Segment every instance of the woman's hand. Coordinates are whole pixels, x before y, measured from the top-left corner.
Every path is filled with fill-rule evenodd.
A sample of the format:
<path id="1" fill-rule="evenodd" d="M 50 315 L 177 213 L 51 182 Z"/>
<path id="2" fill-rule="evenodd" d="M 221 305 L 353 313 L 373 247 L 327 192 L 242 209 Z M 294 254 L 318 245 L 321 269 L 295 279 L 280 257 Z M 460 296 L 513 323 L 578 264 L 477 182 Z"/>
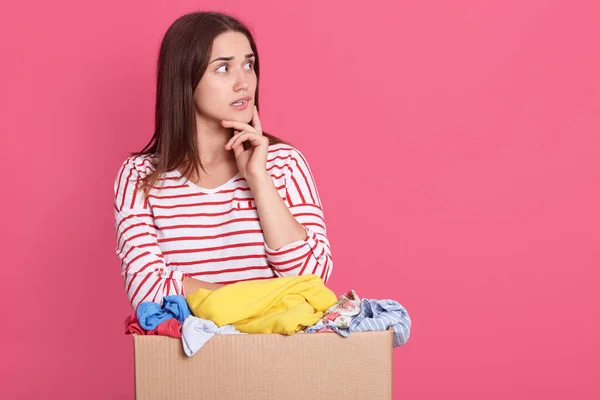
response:
<path id="1" fill-rule="evenodd" d="M 224 120 L 221 124 L 225 127 L 234 129 L 234 135 L 225 146 L 225 149 L 234 151 L 237 165 L 241 176 L 248 180 L 266 174 L 266 164 L 268 152 L 269 139 L 263 135 L 261 125 L 256 106 L 255 105 L 253 115 L 252 126 L 248 124 L 240 122 Z M 243 143 L 247 141 L 252 145 L 248 150 L 244 149 Z"/>

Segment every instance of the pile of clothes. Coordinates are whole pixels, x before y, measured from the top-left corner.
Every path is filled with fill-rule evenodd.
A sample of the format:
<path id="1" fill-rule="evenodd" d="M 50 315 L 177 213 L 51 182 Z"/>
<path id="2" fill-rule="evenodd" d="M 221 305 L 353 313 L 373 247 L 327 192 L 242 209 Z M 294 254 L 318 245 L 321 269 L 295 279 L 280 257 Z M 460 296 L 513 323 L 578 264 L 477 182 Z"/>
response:
<path id="1" fill-rule="evenodd" d="M 181 338 L 185 352 L 189 357 L 198 352 L 207 341 L 217 334 L 276 333 L 290 335 L 301 331 L 309 333 L 334 332 L 344 337 L 358 331 L 382 331 L 391 328 L 394 332 L 393 347 L 405 344 L 410 336 L 411 320 L 405 308 L 394 300 L 382 300 L 362 299 L 352 290 L 336 298 L 335 294 L 325 286 L 320 278 L 314 275 L 304 275 L 234 283 L 212 291 L 201 288 L 185 297 L 180 295 L 165 296 L 160 304 L 153 302 L 141 302 L 135 312 L 125 320 L 126 334 L 161 335 Z"/>

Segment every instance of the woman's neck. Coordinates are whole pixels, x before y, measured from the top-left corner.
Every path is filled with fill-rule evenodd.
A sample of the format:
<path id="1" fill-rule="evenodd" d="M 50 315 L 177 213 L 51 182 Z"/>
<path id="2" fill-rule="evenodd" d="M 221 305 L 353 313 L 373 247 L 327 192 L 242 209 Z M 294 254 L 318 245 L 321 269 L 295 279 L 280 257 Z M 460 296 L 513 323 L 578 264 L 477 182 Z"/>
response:
<path id="1" fill-rule="evenodd" d="M 233 151 L 225 149 L 225 146 L 231 137 L 232 133 L 231 129 L 222 127 L 218 121 L 207 121 L 203 118 L 196 116 L 196 125 L 198 149 L 198 153 L 203 164 L 207 166 L 228 162 L 235 161 L 235 157 Z"/>

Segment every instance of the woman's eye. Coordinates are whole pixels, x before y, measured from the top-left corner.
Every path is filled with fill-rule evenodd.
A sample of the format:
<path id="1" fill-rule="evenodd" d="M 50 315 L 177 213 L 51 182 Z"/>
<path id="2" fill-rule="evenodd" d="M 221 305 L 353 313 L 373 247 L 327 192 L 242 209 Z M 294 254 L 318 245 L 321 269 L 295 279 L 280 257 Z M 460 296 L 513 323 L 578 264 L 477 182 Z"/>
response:
<path id="1" fill-rule="evenodd" d="M 246 63 L 246 66 L 250 66 L 246 68 L 248 69 L 252 69 L 254 64 L 252 61 L 250 61 Z"/>
<path id="2" fill-rule="evenodd" d="M 217 67 L 219 68 L 215 71 L 220 72 L 228 72 L 226 71 L 227 65 L 223 64 L 225 65 L 221 65 L 220 67 Z"/>

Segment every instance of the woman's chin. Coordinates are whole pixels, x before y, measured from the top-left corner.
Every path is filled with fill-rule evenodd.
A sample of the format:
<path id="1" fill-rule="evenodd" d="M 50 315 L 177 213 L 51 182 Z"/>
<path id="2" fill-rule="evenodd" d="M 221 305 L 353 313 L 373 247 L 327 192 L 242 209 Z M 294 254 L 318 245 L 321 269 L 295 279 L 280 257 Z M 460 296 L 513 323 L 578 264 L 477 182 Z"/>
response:
<path id="1" fill-rule="evenodd" d="M 236 109 L 236 111 L 228 113 L 228 119 L 232 121 L 240 122 L 248 124 L 252 121 L 252 112 L 248 112 L 247 110 L 241 111 L 237 111 Z"/>

